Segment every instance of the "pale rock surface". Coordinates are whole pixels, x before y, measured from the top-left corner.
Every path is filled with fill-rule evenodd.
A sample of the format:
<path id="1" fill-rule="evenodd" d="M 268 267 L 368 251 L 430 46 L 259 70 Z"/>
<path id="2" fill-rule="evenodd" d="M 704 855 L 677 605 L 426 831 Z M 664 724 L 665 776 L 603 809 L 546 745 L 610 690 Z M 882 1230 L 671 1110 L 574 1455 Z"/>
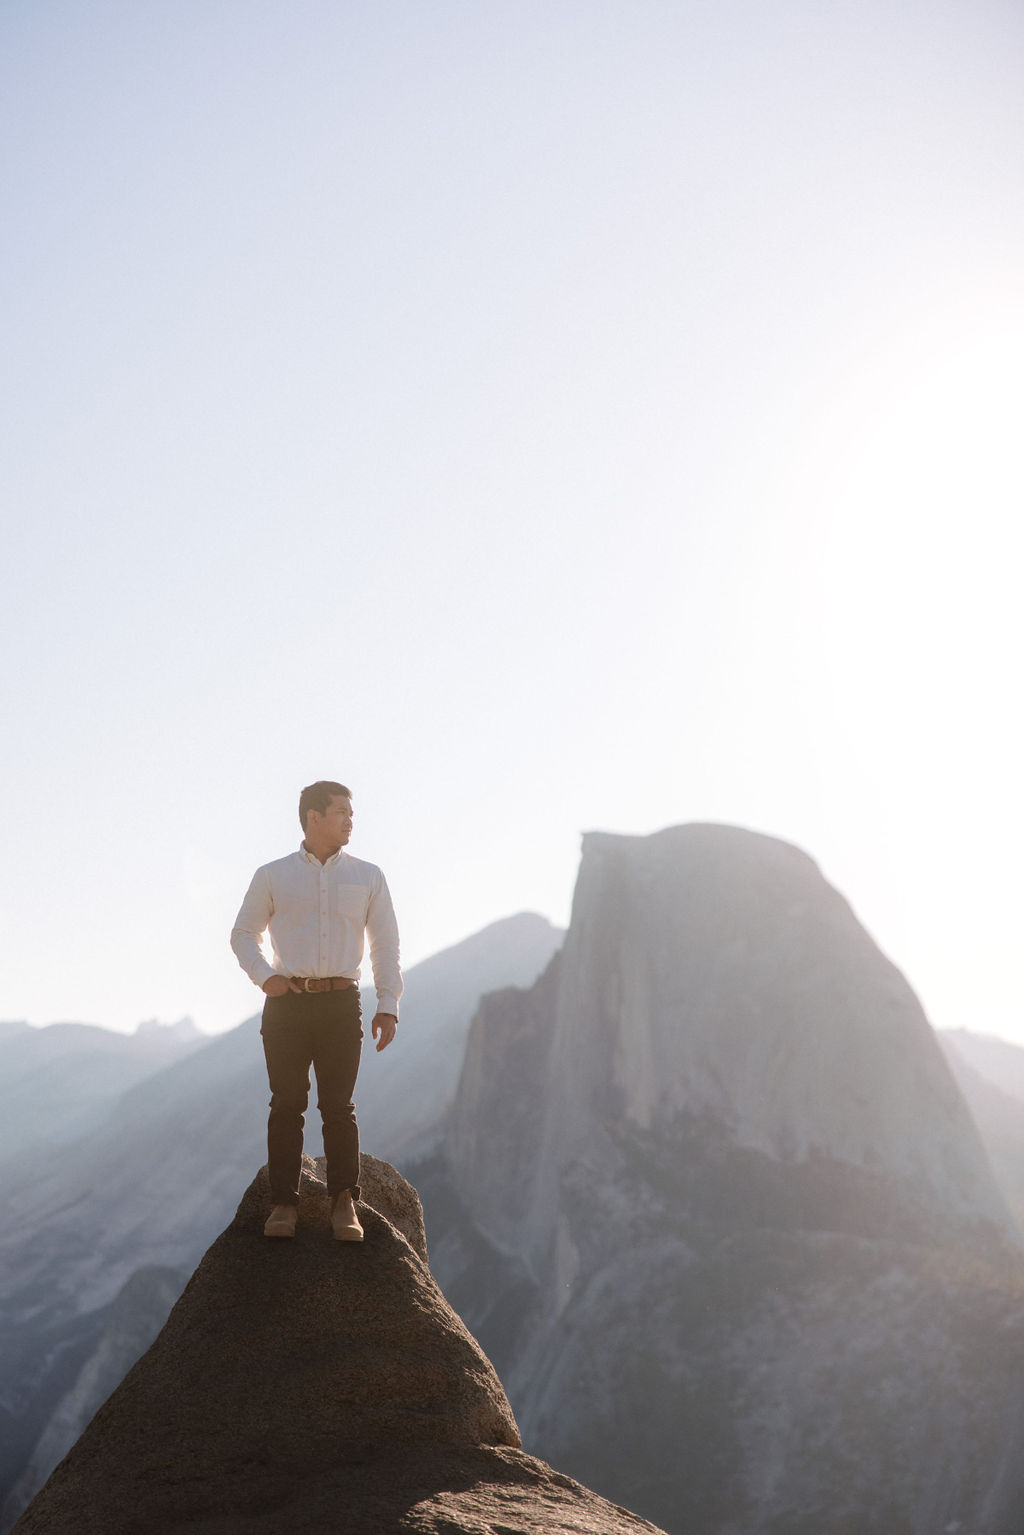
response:
<path id="1" fill-rule="evenodd" d="M 585 1535 L 657 1535 L 655 1528 L 519 1451 L 519 1435 L 501 1384 L 483 1353 L 445 1301 L 412 1243 L 423 1244 L 416 1196 L 392 1170 L 373 1163 L 364 1170 L 365 1190 L 384 1210 L 360 1202 L 366 1242 L 337 1244 L 330 1236 L 328 1196 L 318 1168 L 306 1158 L 296 1239 L 274 1242 L 261 1235 L 270 1197 L 265 1168 L 249 1188 L 230 1227 L 209 1250 L 154 1345 L 124 1380 L 15 1527 L 20 1535 L 334 1535 L 394 1535 L 397 1531 Z"/>

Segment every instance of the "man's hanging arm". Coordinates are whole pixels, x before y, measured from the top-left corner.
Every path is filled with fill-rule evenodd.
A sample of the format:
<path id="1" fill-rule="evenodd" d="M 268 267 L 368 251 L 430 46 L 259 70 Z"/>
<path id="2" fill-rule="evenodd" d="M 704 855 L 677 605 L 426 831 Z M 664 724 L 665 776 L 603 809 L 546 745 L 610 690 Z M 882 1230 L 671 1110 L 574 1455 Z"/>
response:
<path id="1" fill-rule="evenodd" d="M 393 1041 L 397 1028 L 399 1000 L 404 988 L 399 959 L 399 932 L 391 898 L 384 875 L 380 874 L 371 894 L 367 910 L 366 929 L 378 1006 L 371 1026 L 378 1053 Z"/>

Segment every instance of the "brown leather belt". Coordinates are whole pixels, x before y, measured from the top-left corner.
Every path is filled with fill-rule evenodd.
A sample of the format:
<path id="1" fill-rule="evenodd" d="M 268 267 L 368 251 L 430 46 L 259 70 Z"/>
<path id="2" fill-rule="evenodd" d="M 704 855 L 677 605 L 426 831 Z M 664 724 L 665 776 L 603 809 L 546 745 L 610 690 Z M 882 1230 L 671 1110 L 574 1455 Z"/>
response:
<path id="1" fill-rule="evenodd" d="M 306 993 L 321 993 L 336 990 L 344 990 L 355 987 L 359 984 L 354 979 L 347 977 L 332 977 L 314 978 L 293 977 L 289 978 Z"/>

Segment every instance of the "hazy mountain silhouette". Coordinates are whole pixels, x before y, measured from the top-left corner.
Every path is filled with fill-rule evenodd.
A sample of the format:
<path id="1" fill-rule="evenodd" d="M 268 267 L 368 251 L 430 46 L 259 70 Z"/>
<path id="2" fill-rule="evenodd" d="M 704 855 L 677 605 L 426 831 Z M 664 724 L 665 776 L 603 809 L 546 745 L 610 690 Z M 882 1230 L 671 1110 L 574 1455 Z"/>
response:
<path id="1" fill-rule="evenodd" d="M 587 836 L 566 944 L 533 989 L 485 997 L 473 1026 L 444 1149 L 412 1171 L 427 1208 L 434 1273 L 498 1366 L 530 1449 L 672 1530 L 784 1535 L 968 1529 L 975 1535 L 1018 1535 L 1024 1499 L 1024 1274 L 1019 1239 L 968 1110 L 914 994 L 807 856 L 779 841 L 724 826 L 687 826 L 646 837 Z"/>
<path id="2" fill-rule="evenodd" d="M 999 1037 L 967 1029 L 941 1030 L 939 1037 L 944 1047 L 952 1046 L 959 1058 L 964 1060 L 984 1079 L 996 1086 L 1004 1093 L 1024 1102 L 1024 1047 Z"/>
<path id="3" fill-rule="evenodd" d="M 488 1360 L 446 1302 L 429 1273 L 416 1193 L 386 1164 L 368 1157 L 363 1168 L 365 1243 L 341 1244 L 331 1240 L 325 1184 L 318 1169 L 306 1162 L 297 1238 L 272 1244 L 261 1235 L 270 1193 L 264 1170 L 249 1188 L 231 1225 L 208 1251 L 160 1336 L 107 1402 L 15 1527 L 21 1535 L 188 1535 L 195 1531 L 287 1535 L 395 1535 L 399 1530 L 474 1535 L 483 1531 L 578 1535 L 659 1535 L 652 1527 L 520 1451 L 518 1431 L 503 1389 Z"/>
<path id="4" fill-rule="evenodd" d="M 120 1096 L 137 1082 L 207 1042 L 188 1019 L 172 1025 L 143 1024 L 131 1036 L 82 1023 L 57 1023 L 37 1029 L 25 1023 L 0 1023 L 0 1166 L 11 1156 L 24 1158 L 37 1149 L 67 1145 L 102 1123 Z"/>
<path id="5" fill-rule="evenodd" d="M 358 1107 L 361 1133 L 368 1147 L 395 1163 L 435 1147 L 445 1113 L 453 1102 L 458 1084 L 470 1025 L 481 995 L 511 985 L 529 985 L 544 969 L 564 940 L 564 931 L 537 914 L 520 913 L 492 925 L 410 969 L 402 1005 L 402 1038 L 385 1054 L 366 1051 L 360 1074 Z M 374 998 L 364 993 L 364 1019 L 372 1017 Z M 319 1154 L 318 1128 L 314 1125 L 310 1145 Z"/>
<path id="6" fill-rule="evenodd" d="M 955 1077 L 969 1107 L 989 1156 L 995 1176 L 1020 1229 L 1024 1231 L 1024 1048 L 1003 1040 L 965 1030 L 941 1031 L 938 1037 Z"/>

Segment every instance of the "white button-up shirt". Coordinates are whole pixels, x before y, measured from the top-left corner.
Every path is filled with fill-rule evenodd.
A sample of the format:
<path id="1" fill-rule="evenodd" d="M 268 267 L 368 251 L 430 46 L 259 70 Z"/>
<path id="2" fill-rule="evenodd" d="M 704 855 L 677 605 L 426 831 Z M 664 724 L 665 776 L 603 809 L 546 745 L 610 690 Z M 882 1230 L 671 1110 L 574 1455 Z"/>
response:
<path id="1" fill-rule="evenodd" d="M 399 965 L 399 938 L 396 917 L 382 870 L 341 850 L 322 863 L 302 845 L 297 852 L 258 868 L 252 880 L 231 933 L 231 945 L 242 968 L 259 988 L 275 973 L 298 978 L 346 976 L 358 981 L 364 946 L 364 935 L 368 936 L 378 1011 L 397 1015 L 403 983 Z M 273 963 L 266 958 L 261 943 L 264 932 L 269 932 Z"/>

